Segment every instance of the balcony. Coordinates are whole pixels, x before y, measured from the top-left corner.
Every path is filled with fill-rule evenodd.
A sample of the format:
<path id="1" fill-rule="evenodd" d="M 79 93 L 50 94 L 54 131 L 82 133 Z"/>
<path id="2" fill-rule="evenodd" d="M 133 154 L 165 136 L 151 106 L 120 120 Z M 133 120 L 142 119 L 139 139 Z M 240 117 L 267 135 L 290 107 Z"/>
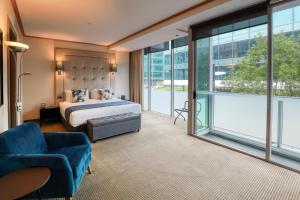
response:
<path id="1" fill-rule="evenodd" d="M 200 96 L 198 101 L 201 105 L 201 112 L 197 118 L 202 123 L 197 123 L 198 136 L 221 143 L 264 158 L 266 141 L 266 129 L 267 97 L 263 95 L 240 94 L 216 92 L 207 93 L 199 92 Z M 273 108 L 272 113 L 272 155 L 273 159 L 288 165 L 293 165 L 292 167 L 300 169 L 300 125 L 299 120 L 300 102 L 300 98 L 292 97 L 273 97 L 272 104 Z"/>

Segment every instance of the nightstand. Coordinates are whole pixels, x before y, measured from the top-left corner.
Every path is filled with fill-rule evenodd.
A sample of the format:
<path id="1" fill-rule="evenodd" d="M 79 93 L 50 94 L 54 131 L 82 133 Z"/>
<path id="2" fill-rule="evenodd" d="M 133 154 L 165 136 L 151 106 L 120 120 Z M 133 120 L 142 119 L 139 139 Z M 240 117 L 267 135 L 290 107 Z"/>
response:
<path id="1" fill-rule="evenodd" d="M 40 124 L 42 124 L 44 122 L 49 122 L 60 121 L 60 107 L 58 106 L 46 106 L 48 107 L 40 108 Z"/>

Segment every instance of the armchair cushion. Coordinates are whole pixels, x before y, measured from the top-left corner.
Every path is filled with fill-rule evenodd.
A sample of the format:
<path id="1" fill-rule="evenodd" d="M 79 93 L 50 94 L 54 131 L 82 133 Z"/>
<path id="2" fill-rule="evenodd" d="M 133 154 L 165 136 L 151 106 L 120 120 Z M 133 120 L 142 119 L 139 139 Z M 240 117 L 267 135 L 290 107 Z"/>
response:
<path id="1" fill-rule="evenodd" d="M 87 137 L 84 133 L 68 133 L 59 132 L 55 133 L 44 133 L 48 146 L 48 154 L 58 154 L 66 156 L 71 166 L 74 179 L 75 188 L 78 188 L 87 170 L 89 164 L 91 160 L 91 146 L 89 141 Z"/>
<path id="2" fill-rule="evenodd" d="M 15 127 L 8 130 L 1 134 L 0 135 L 0 154 L 42 154 L 47 152 L 48 151 L 47 146 L 47 144 L 43 135 L 39 128 L 39 126 L 37 123 L 29 122 L 30 123 L 25 123 L 20 126 Z"/>
<path id="3" fill-rule="evenodd" d="M 66 147 L 49 151 L 48 154 L 58 154 L 65 155 L 67 158 L 69 162 L 73 172 L 73 175 L 75 179 L 80 177 L 81 174 L 85 174 L 86 170 L 88 166 L 90 158 L 89 157 L 91 153 L 91 151 L 88 145 L 79 145 L 71 147 Z"/>
<path id="4" fill-rule="evenodd" d="M 66 147 L 71 147 L 77 145 L 89 145 L 90 147 L 90 143 L 86 135 L 78 132 L 70 132 L 66 133 L 62 132 L 45 132 L 44 134 L 48 147 L 48 149 L 49 151 Z"/>

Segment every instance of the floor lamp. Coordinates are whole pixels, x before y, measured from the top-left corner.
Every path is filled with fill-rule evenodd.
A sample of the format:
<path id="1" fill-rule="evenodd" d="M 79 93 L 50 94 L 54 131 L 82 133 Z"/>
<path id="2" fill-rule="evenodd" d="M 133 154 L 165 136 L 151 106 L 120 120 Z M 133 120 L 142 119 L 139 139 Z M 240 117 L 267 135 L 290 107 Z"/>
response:
<path id="1" fill-rule="evenodd" d="M 22 58 L 23 54 L 21 54 L 21 56 L 19 66 L 19 73 L 17 81 L 17 95 L 16 108 L 17 112 L 21 112 L 22 110 L 21 92 L 21 80 L 23 76 L 31 75 L 31 73 L 29 72 L 22 73 Z M 29 46 L 25 44 L 17 42 L 10 41 L 6 41 L 5 43 L 13 52 L 17 53 L 21 53 L 26 52 L 29 48 Z M 20 122 L 20 119 L 18 113 L 17 115 L 17 124 L 21 123 Z M 17 60 L 16 57 L 15 59 Z M 13 55 L 15 55 L 14 53 Z"/>

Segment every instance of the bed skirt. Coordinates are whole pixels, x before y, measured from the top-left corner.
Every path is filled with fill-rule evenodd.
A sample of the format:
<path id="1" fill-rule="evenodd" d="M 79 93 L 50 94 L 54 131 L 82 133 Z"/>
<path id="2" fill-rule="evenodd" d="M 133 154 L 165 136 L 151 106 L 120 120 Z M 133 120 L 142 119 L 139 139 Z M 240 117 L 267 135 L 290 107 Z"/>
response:
<path id="1" fill-rule="evenodd" d="M 87 124 L 79 125 L 81 126 L 74 127 L 67 121 L 64 119 L 65 118 L 61 116 L 61 119 L 66 129 L 70 132 L 83 132 L 87 134 Z"/>

